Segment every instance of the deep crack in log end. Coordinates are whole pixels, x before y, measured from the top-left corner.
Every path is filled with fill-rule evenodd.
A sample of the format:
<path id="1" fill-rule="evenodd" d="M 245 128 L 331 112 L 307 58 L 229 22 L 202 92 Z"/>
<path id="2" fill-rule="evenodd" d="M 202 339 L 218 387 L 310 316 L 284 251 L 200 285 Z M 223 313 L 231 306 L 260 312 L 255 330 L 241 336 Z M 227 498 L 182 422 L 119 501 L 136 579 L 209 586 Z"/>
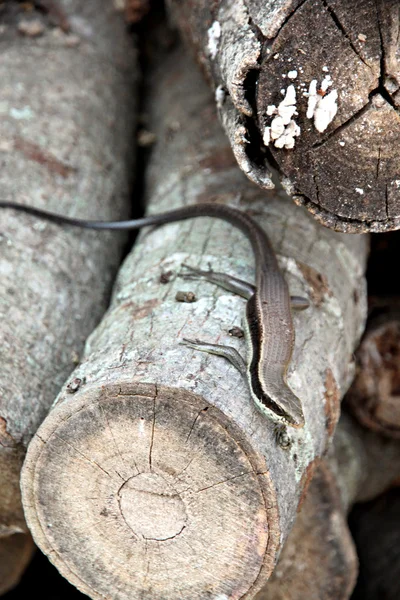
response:
<path id="1" fill-rule="evenodd" d="M 261 67 L 256 84 L 257 139 L 265 144 L 259 155 L 270 160 L 287 183 L 296 202 L 305 206 L 326 226 L 344 232 L 383 231 L 400 228 L 400 157 L 397 151 L 400 141 L 399 89 L 400 81 L 400 55 L 398 48 L 400 25 L 398 3 L 393 0 L 383 1 L 351 2 L 347 0 L 305 0 L 288 16 L 273 41 L 266 41 L 263 50 Z"/>
<path id="2" fill-rule="evenodd" d="M 151 591 L 151 598 L 193 597 L 190 589 L 209 590 L 213 597 L 241 597 L 265 582 L 271 571 L 280 535 L 276 531 L 277 517 L 273 491 L 263 457 L 256 454 L 229 419 L 198 396 L 181 389 L 130 383 L 120 386 L 104 385 L 100 397 L 90 390 L 76 392 L 73 402 L 61 404 L 53 410 L 29 448 L 22 484 L 26 514 L 40 546 L 63 574 L 82 591 L 94 598 L 112 597 L 118 588 L 121 598 L 142 597 Z M 95 561 L 96 570 L 86 567 Z"/>

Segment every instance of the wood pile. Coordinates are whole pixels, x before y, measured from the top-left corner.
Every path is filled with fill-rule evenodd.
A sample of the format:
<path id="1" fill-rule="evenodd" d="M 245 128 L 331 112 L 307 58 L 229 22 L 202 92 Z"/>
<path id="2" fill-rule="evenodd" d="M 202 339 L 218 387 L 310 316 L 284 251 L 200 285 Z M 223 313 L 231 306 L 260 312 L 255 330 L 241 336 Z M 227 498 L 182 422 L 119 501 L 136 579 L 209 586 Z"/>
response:
<path id="1" fill-rule="evenodd" d="M 188 338 L 229 346 L 246 356 L 245 299 L 204 279 L 188 275 L 187 265 L 254 282 L 254 253 L 242 232 L 222 220 L 205 217 L 143 229 L 135 240 L 117 232 L 97 232 L 63 226 L 0 207 L 0 297 L 3 317 L 0 328 L 0 593 L 13 600 L 37 589 L 44 597 L 55 598 L 57 587 L 37 558 L 29 565 L 36 545 L 71 585 L 64 597 L 129 600 L 339 600 L 398 596 L 398 557 L 391 549 L 400 535 L 397 522 L 400 475 L 400 287 L 395 278 L 396 233 L 386 233 L 399 227 L 399 67 L 400 12 L 395 1 L 301 0 L 167 0 L 165 8 L 159 2 L 102 0 L 0 3 L 1 151 L 2 200 L 22 203 L 72 217 L 111 221 L 205 203 L 228 205 L 246 213 L 267 232 L 292 297 L 308 298 L 308 309 L 292 312 L 296 339 L 286 376 L 288 385 L 300 400 L 306 423 L 300 428 L 261 413 L 253 400 L 248 381 L 223 357 L 199 352 L 183 343 Z"/>

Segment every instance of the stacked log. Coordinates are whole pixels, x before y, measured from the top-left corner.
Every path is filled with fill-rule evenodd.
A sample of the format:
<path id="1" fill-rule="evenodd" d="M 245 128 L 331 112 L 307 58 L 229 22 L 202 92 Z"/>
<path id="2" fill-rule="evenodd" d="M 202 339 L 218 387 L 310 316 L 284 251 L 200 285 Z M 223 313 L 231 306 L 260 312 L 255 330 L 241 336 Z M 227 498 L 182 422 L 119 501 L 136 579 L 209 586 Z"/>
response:
<path id="1" fill-rule="evenodd" d="M 398 51 L 398 34 L 400 23 L 397 0 L 368 0 L 361 2 L 346 0 L 284 0 L 274 1 L 244 0 L 192 1 L 168 0 L 174 20 L 187 39 L 211 82 L 222 122 L 239 165 L 252 181 L 266 189 L 272 187 L 271 166 L 276 167 L 288 192 L 296 203 L 304 206 L 324 225 L 343 232 L 389 231 L 400 227 L 400 160 L 397 150 L 400 137 L 400 55 Z"/>
<path id="2" fill-rule="evenodd" d="M 327 457 L 322 460 L 318 467 L 296 521 L 282 552 L 276 568 L 265 588 L 256 596 L 257 600 L 300 600 L 304 598 L 311 600 L 348 600 L 351 596 L 357 579 L 358 569 L 358 556 L 347 522 L 348 513 L 354 503 L 367 501 L 375 498 L 394 485 L 398 484 L 400 472 L 400 445 L 360 427 L 357 423 L 344 413 L 341 417 L 333 442 Z M 368 566 L 372 567 L 372 557 L 377 557 L 379 550 L 375 550 L 375 544 L 371 539 L 363 544 L 362 553 L 368 557 Z M 390 569 L 391 554 L 386 554 L 389 558 L 380 562 L 385 564 L 389 590 L 395 587 L 389 583 L 391 575 Z M 378 566 L 375 577 L 376 583 L 382 579 Z M 362 524 L 364 531 L 368 531 L 366 518 Z M 386 543 L 383 535 L 381 544 Z"/>
<path id="3" fill-rule="evenodd" d="M 11 3 L 1 7 L 0 73 L 1 93 L 0 153 L 2 164 L 0 175 L 2 200 L 21 202 L 71 215 L 118 219 L 128 215 L 132 160 L 132 138 L 135 116 L 136 57 L 132 42 L 124 32 L 124 24 L 107 0 L 100 2 L 69 2 L 66 12 L 24 11 L 24 5 Z M 37 222 L 27 215 L 2 210 L 0 217 L 0 297 L 1 311 L 0 348 L 0 590 L 4 592 L 16 583 L 29 560 L 33 546 L 23 515 L 19 485 L 20 470 L 27 446 L 48 411 L 63 382 L 79 360 L 85 339 L 98 322 L 106 308 L 112 282 L 119 264 L 125 241 L 124 236 L 100 235 L 63 229 L 48 223 Z"/>
<path id="4" fill-rule="evenodd" d="M 296 342 L 287 381 L 302 401 L 306 422 L 304 429 L 280 428 L 257 411 L 245 380 L 224 358 L 201 354 L 179 344 L 185 337 L 230 344 L 244 354 L 244 341 L 239 335 L 245 301 L 209 283 L 183 280 L 182 263 L 231 273 L 250 282 L 254 277 L 254 260 L 248 241 L 232 226 L 210 218 L 178 223 L 143 232 L 121 269 L 108 313 L 87 341 L 84 359 L 65 384 L 53 408 L 30 445 L 22 476 L 24 511 L 35 541 L 68 580 L 90 597 L 149 598 L 254 598 L 270 577 L 316 466 L 333 436 L 340 411 L 340 401 L 354 375 L 353 352 L 365 324 L 366 312 L 365 266 L 368 242 L 365 236 L 347 236 L 323 229 L 281 191 L 265 194 L 252 185 L 237 168 L 227 140 L 219 128 L 211 94 L 184 51 L 180 48 L 154 71 L 146 104 L 156 141 L 146 177 L 146 204 L 149 214 L 188 204 L 211 202 L 227 203 L 251 214 L 268 232 L 292 294 L 310 298 L 310 308 L 295 316 Z"/>
<path id="5" fill-rule="evenodd" d="M 390 302 L 386 301 L 380 306 L 375 306 L 362 340 L 356 354 L 357 367 L 355 380 L 347 397 L 347 405 L 353 414 L 363 426 L 386 436 L 396 439 L 400 439 L 400 399 L 399 395 L 400 385 L 400 304 L 397 297 Z"/>
<path id="6" fill-rule="evenodd" d="M 254 259 L 247 239 L 230 225 L 207 217 L 142 232 L 120 271 L 108 312 L 88 340 L 81 358 L 82 342 L 103 314 L 124 241 L 123 235 L 62 229 L 19 214 L 3 213 L 1 273 L 6 284 L 2 300 L 6 310 L 2 358 L 0 428 L 0 594 L 15 586 L 34 549 L 22 512 L 18 480 L 27 445 L 31 439 L 22 474 L 22 494 L 26 520 L 36 543 L 70 582 L 92 599 L 117 598 L 167 599 L 349 600 L 357 577 L 358 557 L 346 520 L 355 502 L 366 502 L 399 483 L 398 351 L 399 312 L 395 301 L 388 307 L 376 298 L 359 350 L 354 354 L 367 319 L 365 269 L 368 237 L 343 235 L 320 227 L 317 221 L 345 233 L 398 228 L 397 194 L 398 80 L 398 7 L 394 0 L 351 4 L 345 0 L 260 2 L 256 0 L 169 2 L 171 13 L 193 47 L 212 86 L 211 94 L 180 45 L 148 73 L 141 144 L 155 144 L 146 173 L 145 198 L 148 215 L 205 201 L 233 206 L 254 217 L 267 231 L 292 295 L 308 297 L 310 308 L 294 315 L 296 340 L 287 382 L 302 402 L 306 425 L 300 429 L 270 421 L 255 408 L 247 383 L 224 358 L 196 352 L 181 343 L 186 337 L 230 345 L 245 355 L 243 332 L 245 301 L 203 280 L 187 279 L 184 264 L 228 273 L 254 282 Z M 132 24 L 148 9 L 148 1 L 57 4 L 43 0 L 34 4 L 39 12 L 12 3 L 2 13 L 7 41 L 3 64 L 7 110 L 0 150 L 8 168 L 1 175 L 6 197 L 73 216 L 115 220 L 127 216 L 131 132 L 136 104 L 130 89 L 136 78 L 136 56 L 114 12 L 123 10 Z M 367 599 L 383 593 L 394 600 L 398 596 L 391 545 L 398 536 L 394 521 L 399 500 L 394 493 L 367 507 L 354 527 L 362 569 L 357 593 Z M 356 377 L 345 402 L 360 424 L 341 412 L 340 402 L 356 372 Z M 40 59 L 47 84 L 35 87 L 35 65 Z M 63 381 L 61 392 L 35 435 Z M 229 139 L 218 128 L 217 110 Z M 58 137 L 49 134 L 62 122 Z"/>

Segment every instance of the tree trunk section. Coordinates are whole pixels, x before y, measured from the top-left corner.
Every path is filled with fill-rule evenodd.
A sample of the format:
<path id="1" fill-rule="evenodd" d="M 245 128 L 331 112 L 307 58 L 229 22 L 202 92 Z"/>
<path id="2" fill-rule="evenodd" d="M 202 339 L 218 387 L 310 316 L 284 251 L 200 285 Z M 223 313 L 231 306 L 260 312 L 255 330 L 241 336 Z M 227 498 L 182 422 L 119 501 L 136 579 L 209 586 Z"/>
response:
<path id="1" fill-rule="evenodd" d="M 357 554 L 347 524 L 347 513 L 355 502 L 369 500 L 383 493 L 400 478 L 400 445 L 364 430 L 344 413 L 339 423 L 328 458 L 324 458 L 319 465 L 294 526 L 282 551 L 276 568 L 269 582 L 255 600 L 349 600 L 356 582 L 358 566 Z M 371 537 L 365 545 L 373 548 L 375 537 Z"/>
<path id="2" fill-rule="evenodd" d="M 49 16 L 35 11 L 26 14 L 19 3 L 7 3 L 1 12 L 0 77 L 2 84 L 0 138 L 0 153 L 2 164 L 0 179 L 2 199 L 25 203 L 73 216 L 117 219 L 129 214 L 129 197 L 132 137 L 136 100 L 133 92 L 136 75 L 135 53 L 121 17 L 116 16 L 109 1 L 97 2 L 68 2 L 65 13 L 70 29 L 68 34 L 50 24 Z M 27 531 L 22 509 L 19 486 L 20 469 L 28 443 L 46 415 L 63 382 L 79 360 L 85 339 L 98 322 L 106 308 L 113 278 L 119 265 L 124 242 L 123 236 L 67 230 L 20 213 L 2 210 L 0 214 L 0 295 L 1 317 L 0 342 L 0 536 L 3 552 L 9 536 L 11 554 L 17 534 Z M 37 38 L 22 32 L 33 32 L 26 23 L 33 23 L 41 33 Z M 1 571 L 0 588 L 7 588 L 6 574 Z M 9 566 L 10 575 L 16 571 Z"/>
<path id="3" fill-rule="evenodd" d="M 252 181 L 265 188 L 271 188 L 270 165 L 277 167 L 285 187 L 296 203 L 303 205 L 324 225 L 342 232 L 387 231 L 400 228 L 400 158 L 397 150 L 400 139 L 400 55 L 398 43 L 400 28 L 400 12 L 397 0 L 321 0 L 283 0 L 262 2 L 258 0 L 192 0 L 188 2 L 169 0 L 173 18 L 192 45 L 215 90 L 221 118 L 239 165 Z"/>
<path id="4" fill-rule="evenodd" d="M 365 265 L 368 244 L 365 236 L 344 236 L 322 228 L 282 193 L 263 194 L 240 173 L 217 121 L 210 93 L 181 47 L 151 75 L 152 86 L 146 103 L 157 142 L 147 171 L 147 207 L 150 214 L 206 201 L 227 203 L 253 215 L 268 231 L 293 295 L 309 296 L 312 307 L 295 317 L 296 343 L 287 381 L 303 402 L 306 424 L 304 430 L 280 429 L 259 413 L 240 374 L 222 358 L 200 353 L 178 344 L 185 337 L 233 345 L 244 354 L 244 340 L 233 335 L 241 325 L 245 302 L 210 283 L 182 280 L 181 263 L 232 273 L 247 281 L 254 281 L 254 261 L 250 246 L 240 231 L 217 219 L 206 218 L 171 224 L 143 232 L 120 272 L 109 311 L 87 343 L 84 360 L 71 377 L 30 447 L 22 477 L 25 513 L 36 541 L 65 577 L 91 598 L 162 599 L 253 598 L 273 571 L 280 549 L 295 520 L 298 503 L 315 465 L 333 435 L 340 410 L 340 400 L 353 377 L 352 353 L 363 328 L 366 314 Z"/>
<path id="5" fill-rule="evenodd" d="M 368 326 L 356 354 L 356 361 L 357 367 L 355 379 L 346 398 L 347 405 L 353 414 L 363 426 L 387 436 L 400 439 L 400 304 L 397 298 L 395 303 L 382 307 L 374 317 L 370 319 Z"/>

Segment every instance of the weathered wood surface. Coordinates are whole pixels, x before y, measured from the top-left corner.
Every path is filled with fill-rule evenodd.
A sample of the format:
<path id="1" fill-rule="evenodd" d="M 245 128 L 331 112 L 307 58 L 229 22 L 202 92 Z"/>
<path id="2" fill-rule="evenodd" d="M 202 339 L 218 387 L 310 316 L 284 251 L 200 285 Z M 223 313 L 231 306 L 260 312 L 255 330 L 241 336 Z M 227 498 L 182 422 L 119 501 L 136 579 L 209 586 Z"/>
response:
<path id="1" fill-rule="evenodd" d="M 385 231 L 400 228 L 400 155 L 398 151 L 400 139 L 400 54 L 399 50 L 400 10 L 397 0 L 285 0 L 262 2 L 258 0 L 188 0 L 168 0 L 174 20 L 191 43 L 214 88 L 221 119 L 240 167 L 255 183 L 265 188 L 271 187 L 269 164 L 276 165 L 288 191 L 296 203 L 303 205 L 324 225 L 343 232 Z M 298 111 L 290 116 L 293 124 L 278 122 L 282 109 L 276 111 L 291 85 L 296 97 L 290 104 Z M 312 95 L 318 104 L 312 109 L 308 95 L 313 80 L 317 90 Z M 276 139 L 271 139 L 271 125 L 284 131 L 285 138 L 276 132 Z M 326 120 L 328 107 L 336 105 L 338 111 Z"/>
<path id="2" fill-rule="evenodd" d="M 182 205 L 206 201 L 225 202 L 253 214 L 269 233 L 292 293 L 310 297 L 311 308 L 295 316 L 296 344 L 287 381 L 302 400 L 306 419 L 304 431 L 287 428 L 288 441 L 253 405 L 246 382 L 226 360 L 191 350 L 179 344 L 183 336 L 230 344 L 244 353 L 244 340 L 229 336 L 229 330 L 241 325 L 245 301 L 205 282 L 184 281 L 179 275 L 182 263 L 229 272 L 249 281 L 254 279 L 254 262 L 249 243 L 239 231 L 224 222 L 208 218 L 182 222 L 143 232 L 120 272 L 109 311 L 87 343 L 84 359 L 72 376 L 30 446 L 22 476 L 25 513 L 36 542 L 67 579 L 92 598 L 199 599 L 213 597 L 252 598 L 272 573 L 279 551 L 294 522 L 299 499 L 309 481 L 317 458 L 323 453 L 336 427 L 340 401 L 353 375 L 352 353 L 364 325 L 366 310 L 364 271 L 367 249 L 366 236 L 346 236 L 324 229 L 283 195 L 262 193 L 241 174 L 218 122 L 207 86 L 183 51 L 179 49 L 153 74 L 151 92 L 145 103 L 157 141 L 146 176 L 148 212 L 158 212 Z M 194 292 L 196 302 L 176 302 L 177 292 Z"/>
<path id="3" fill-rule="evenodd" d="M 323 459 L 319 465 L 294 526 L 283 549 L 276 568 L 265 588 L 257 595 L 256 600 L 349 600 L 356 582 L 358 566 L 357 554 L 347 524 L 347 514 L 354 502 L 370 500 L 381 494 L 394 484 L 398 483 L 400 474 L 400 444 L 385 439 L 362 428 L 344 413 L 339 422 L 328 457 Z M 364 546 L 374 547 L 376 536 L 371 536 Z"/>
<path id="4" fill-rule="evenodd" d="M 363 426 L 393 438 L 400 439 L 400 303 L 397 298 L 393 302 L 376 308 L 376 315 L 370 319 L 362 340 L 356 354 L 356 377 L 346 398 L 347 406 Z"/>
<path id="5" fill-rule="evenodd" d="M 134 95 L 135 57 L 131 39 L 124 33 L 125 25 L 108 0 L 100 2 L 67 2 L 64 7 L 70 26 L 70 34 L 51 26 L 45 14 L 24 11 L 19 3 L 7 3 L 1 10 L 0 57 L 1 100 L 0 105 L 0 182 L 2 199 L 26 203 L 65 214 L 95 218 L 121 218 L 129 213 L 129 185 L 132 156 L 131 145 L 136 100 Z M 2 210 L 0 214 L 0 363 L 0 539 L 4 536 L 27 531 L 20 498 L 19 475 L 27 444 L 45 416 L 66 377 L 76 365 L 85 340 L 106 309 L 112 281 L 118 267 L 124 242 L 123 236 L 66 230 L 19 213 Z M 42 28 L 40 37 L 22 34 L 20 24 L 38 22 Z"/>

